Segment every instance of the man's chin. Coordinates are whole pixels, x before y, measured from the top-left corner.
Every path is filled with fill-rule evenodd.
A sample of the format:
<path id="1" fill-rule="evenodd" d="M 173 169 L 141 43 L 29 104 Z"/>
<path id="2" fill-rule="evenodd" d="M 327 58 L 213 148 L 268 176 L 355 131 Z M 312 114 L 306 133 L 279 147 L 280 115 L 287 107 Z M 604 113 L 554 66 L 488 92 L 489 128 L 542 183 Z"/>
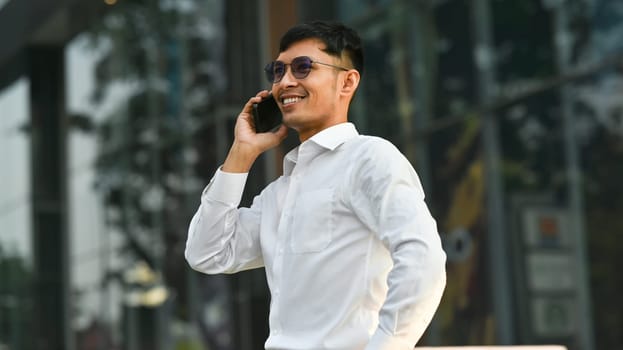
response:
<path id="1" fill-rule="evenodd" d="M 283 115 L 282 123 L 288 127 L 296 130 L 297 127 L 300 123 L 300 117 L 296 115 L 290 114 L 287 114 Z"/>

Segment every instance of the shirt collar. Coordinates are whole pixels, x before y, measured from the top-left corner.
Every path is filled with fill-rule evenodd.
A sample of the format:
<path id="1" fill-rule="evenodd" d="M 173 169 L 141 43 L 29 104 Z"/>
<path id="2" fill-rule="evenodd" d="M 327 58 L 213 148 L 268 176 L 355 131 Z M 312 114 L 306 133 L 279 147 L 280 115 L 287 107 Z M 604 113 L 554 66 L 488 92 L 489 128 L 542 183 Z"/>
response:
<path id="1" fill-rule="evenodd" d="M 345 142 L 359 135 L 353 123 L 344 122 L 325 129 L 317 133 L 297 147 L 286 154 L 284 161 L 284 175 L 290 175 L 299 158 L 299 153 L 302 148 L 314 148 L 318 149 L 315 155 L 317 155 L 323 151 L 332 151 Z M 312 147 L 317 145 L 321 147 Z"/>
<path id="2" fill-rule="evenodd" d="M 319 132 L 310 138 L 308 141 L 313 142 L 320 146 L 332 151 L 333 150 L 343 143 L 357 136 L 358 136 L 358 132 L 353 124 L 348 122 L 344 122 L 330 127 Z"/>

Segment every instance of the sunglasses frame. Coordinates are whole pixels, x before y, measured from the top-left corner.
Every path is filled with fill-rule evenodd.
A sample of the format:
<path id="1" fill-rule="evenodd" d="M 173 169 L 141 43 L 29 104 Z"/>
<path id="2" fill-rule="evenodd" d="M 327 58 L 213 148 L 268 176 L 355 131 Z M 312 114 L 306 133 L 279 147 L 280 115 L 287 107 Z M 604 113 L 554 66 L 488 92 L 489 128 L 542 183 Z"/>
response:
<path id="1" fill-rule="evenodd" d="M 287 73 L 287 67 L 290 66 L 291 73 L 297 80 L 305 79 L 309 74 L 314 63 L 334 68 L 339 70 L 346 71 L 351 69 L 331 64 L 317 61 L 308 56 L 299 56 L 292 59 L 291 63 L 285 63 L 282 61 L 277 60 L 269 63 L 265 66 L 264 70 L 268 81 L 273 84 L 279 83 Z M 283 65 L 283 72 L 279 77 L 275 72 L 275 64 Z M 305 64 L 305 68 L 302 70 L 297 68 L 293 68 L 293 63 L 297 67 Z"/>

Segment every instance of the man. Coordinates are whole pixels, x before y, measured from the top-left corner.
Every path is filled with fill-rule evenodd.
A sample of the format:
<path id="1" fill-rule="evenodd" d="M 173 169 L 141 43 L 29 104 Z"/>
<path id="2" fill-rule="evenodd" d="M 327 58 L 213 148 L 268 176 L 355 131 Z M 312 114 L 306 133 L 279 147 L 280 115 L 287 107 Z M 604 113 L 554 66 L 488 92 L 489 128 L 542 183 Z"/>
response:
<path id="1" fill-rule="evenodd" d="M 251 106 L 267 96 L 269 91 L 262 91 L 248 101 L 237 119 L 233 144 L 225 161 L 201 195 L 201 204 L 190 224 L 185 255 L 193 269 L 209 274 L 230 273 L 265 266 L 271 297 L 269 321 L 270 334 L 265 344 L 266 349 L 392 349 L 412 349 L 429 323 L 439 303 L 445 284 L 445 258 L 435 224 L 424 201 L 424 194 L 417 175 L 405 157 L 390 143 L 380 138 L 360 135 L 347 119 L 349 105 L 358 86 L 363 68 L 363 58 L 360 40 L 356 32 L 338 23 L 312 22 L 294 26 L 282 37 L 278 59 L 267 66 L 266 72 L 283 115 L 283 125 L 274 132 L 255 133 Z M 284 161 L 284 174 L 265 188 L 254 200 L 250 208 L 238 208 L 249 169 L 261 153 L 279 144 L 286 136 L 287 126 L 297 131 L 301 144 L 286 155 Z"/>

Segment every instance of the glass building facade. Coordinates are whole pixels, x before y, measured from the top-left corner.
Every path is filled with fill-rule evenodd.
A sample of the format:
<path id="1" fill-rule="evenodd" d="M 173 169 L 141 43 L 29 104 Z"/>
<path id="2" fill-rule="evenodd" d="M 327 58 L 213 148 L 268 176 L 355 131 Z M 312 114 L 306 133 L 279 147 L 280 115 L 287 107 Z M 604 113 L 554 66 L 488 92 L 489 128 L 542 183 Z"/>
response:
<path id="1" fill-rule="evenodd" d="M 261 67 L 277 55 L 279 36 L 291 25 L 309 19 L 338 19 L 358 29 L 364 41 L 365 73 L 349 115 L 361 133 L 382 136 L 397 145 L 417 169 L 447 252 L 448 285 L 437 314 L 420 345 L 561 344 L 572 350 L 614 349 L 623 346 L 623 303 L 619 301 L 623 213 L 623 121 L 621 115 L 623 7 L 606 0 L 527 1 L 285 0 L 108 0 L 99 2 L 67 1 L 55 5 L 42 0 L 0 0 L 0 312 L 0 350 L 100 349 L 261 349 L 267 335 L 270 298 L 262 268 L 233 275 L 204 276 L 189 269 L 183 255 L 188 224 L 199 203 L 200 193 L 224 158 L 232 139 L 234 121 L 246 99 L 267 87 Z M 282 156 L 299 142 L 293 132 L 280 147 L 261 156 L 251 171 L 242 205 L 246 205 L 270 181 L 280 174 Z"/>

